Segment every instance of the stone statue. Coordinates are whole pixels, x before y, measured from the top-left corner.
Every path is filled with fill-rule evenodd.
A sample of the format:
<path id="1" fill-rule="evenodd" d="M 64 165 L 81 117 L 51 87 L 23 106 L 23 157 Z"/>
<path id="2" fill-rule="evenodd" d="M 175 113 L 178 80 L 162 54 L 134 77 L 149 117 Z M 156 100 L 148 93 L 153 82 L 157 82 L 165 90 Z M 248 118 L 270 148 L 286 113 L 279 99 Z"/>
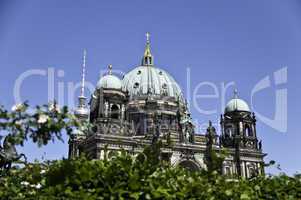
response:
<path id="1" fill-rule="evenodd" d="M 158 115 L 156 113 L 154 120 L 154 129 L 155 127 L 154 132 L 152 138 L 152 144 L 155 144 L 158 140 L 160 136 L 161 121 L 160 120 Z"/>
<path id="2" fill-rule="evenodd" d="M 183 114 L 179 113 L 180 126 L 181 126 L 183 142 L 186 143 L 191 143 L 193 140 L 193 126 L 191 121 L 190 114 L 186 108 Z"/>
<path id="3" fill-rule="evenodd" d="M 190 142 L 190 135 L 191 135 L 189 131 L 189 129 L 185 128 L 185 142 L 188 143 Z"/>
<path id="4" fill-rule="evenodd" d="M 105 107 L 104 111 L 105 117 L 106 119 L 108 117 L 109 107 L 109 103 L 107 102 L 105 102 Z"/>
<path id="5" fill-rule="evenodd" d="M 27 163 L 27 157 L 23 154 L 18 154 L 15 146 L 11 141 L 11 136 L 9 135 L 7 136 L 6 136 L 3 143 L 3 148 L 0 143 L 0 169 L 9 170 L 11 167 L 13 162 L 14 162 L 21 161 L 19 160 L 23 157 L 25 159 L 24 163 Z M 1 141 L 1 137 L 0 139 Z"/>
<path id="6" fill-rule="evenodd" d="M 125 118 L 125 105 L 123 104 L 121 108 L 121 119 L 124 120 Z"/>
<path id="7" fill-rule="evenodd" d="M 212 125 L 212 121 L 209 121 L 209 127 L 207 129 L 207 133 L 206 133 L 208 140 L 207 145 L 213 144 L 217 144 L 217 139 L 216 130 L 214 126 Z"/>

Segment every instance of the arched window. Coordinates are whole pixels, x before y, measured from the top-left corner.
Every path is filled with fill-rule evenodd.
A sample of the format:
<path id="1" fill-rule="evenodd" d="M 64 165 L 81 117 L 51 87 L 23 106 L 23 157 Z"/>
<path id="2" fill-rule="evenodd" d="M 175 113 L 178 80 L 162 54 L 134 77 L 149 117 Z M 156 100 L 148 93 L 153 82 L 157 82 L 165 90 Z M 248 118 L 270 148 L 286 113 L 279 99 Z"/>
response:
<path id="1" fill-rule="evenodd" d="M 245 131 L 246 136 L 248 137 L 252 137 L 253 135 L 252 131 L 249 126 L 246 126 Z"/>
<path id="2" fill-rule="evenodd" d="M 226 166 L 224 169 L 225 176 L 226 175 L 231 175 L 231 171 L 230 166 Z"/>
<path id="3" fill-rule="evenodd" d="M 200 170 L 199 166 L 195 163 L 194 162 L 189 160 L 186 160 L 181 162 L 180 161 L 179 166 L 190 171 L 196 171 Z"/>
<path id="4" fill-rule="evenodd" d="M 252 178 L 257 176 L 258 174 L 257 170 L 256 170 L 254 165 L 249 165 L 248 168 L 248 178 Z"/>
<path id="5" fill-rule="evenodd" d="M 226 138 L 227 137 L 232 137 L 233 135 L 233 127 L 232 126 L 228 126 L 225 131 Z"/>
<path id="6" fill-rule="evenodd" d="M 119 113 L 119 108 L 115 103 L 113 106 L 112 104 L 111 111 L 111 118 L 114 119 L 119 119 L 119 117 L 120 111 Z"/>
<path id="7" fill-rule="evenodd" d="M 147 129 L 147 121 L 144 113 L 135 113 L 130 115 L 130 121 L 132 121 L 132 127 L 134 131 L 134 135 L 144 135 L 142 134 L 146 133 Z"/>
<path id="8" fill-rule="evenodd" d="M 113 158 L 118 156 L 119 154 L 119 152 L 117 151 L 112 150 L 107 153 L 107 157 L 109 160 L 113 159 Z"/>

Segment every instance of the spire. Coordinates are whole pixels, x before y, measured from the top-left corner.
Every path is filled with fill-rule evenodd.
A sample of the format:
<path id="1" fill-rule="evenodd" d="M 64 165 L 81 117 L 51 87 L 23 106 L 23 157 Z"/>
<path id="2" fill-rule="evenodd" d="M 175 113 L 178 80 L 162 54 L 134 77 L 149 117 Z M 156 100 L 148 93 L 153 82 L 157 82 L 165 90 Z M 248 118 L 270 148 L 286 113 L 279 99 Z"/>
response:
<path id="1" fill-rule="evenodd" d="M 85 85 L 85 81 L 86 65 L 86 49 L 84 49 L 83 54 L 83 61 L 82 68 L 82 72 L 81 77 L 82 75 L 81 80 L 81 88 L 80 97 L 85 97 L 84 93 Z"/>
<path id="2" fill-rule="evenodd" d="M 150 35 L 147 31 L 146 36 L 146 45 L 144 53 L 142 60 L 142 65 L 145 66 L 153 66 L 153 57 L 151 53 L 150 46 Z"/>
<path id="3" fill-rule="evenodd" d="M 80 118 L 84 119 L 88 118 L 89 112 L 86 105 L 86 99 L 84 91 L 85 87 L 85 83 L 86 65 L 86 51 L 84 48 L 83 55 L 83 59 L 81 79 L 81 87 L 80 96 L 78 98 L 79 103 L 77 109 L 75 110 L 75 114 Z"/>

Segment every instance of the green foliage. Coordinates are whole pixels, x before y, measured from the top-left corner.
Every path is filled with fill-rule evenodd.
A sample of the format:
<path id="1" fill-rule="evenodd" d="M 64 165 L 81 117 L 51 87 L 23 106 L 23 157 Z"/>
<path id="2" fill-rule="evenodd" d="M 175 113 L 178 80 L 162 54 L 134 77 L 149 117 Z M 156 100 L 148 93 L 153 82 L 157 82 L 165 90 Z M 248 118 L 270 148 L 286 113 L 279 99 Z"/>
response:
<path id="1" fill-rule="evenodd" d="M 43 200 L 72 199 L 153 199 L 207 199 L 212 200 L 243 199 L 247 200 L 268 199 L 272 200 L 277 199 L 301 199 L 301 174 L 290 177 L 285 175 L 261 177 L 254 178 L 250 180 L 240 179 L 232 179 L 219 175 L 217 170 L 223 157 L 216 158 L 217 154 L 211 149 L 208 149 L 210 161 L 213 163 L 209 173 L 205 171 L 197 172 L 190 172 L 182 168 L 172 167 L 167 163 L 160 161 L 160 147 L 163 145 L 159 142 L 145 148 L 143 152 L 135 156 L 125 152 L 103 160 L 89 160 L 84 157 L 73 160 L 63 160 L 41 163 L 30 163 L 21 168 L 15 167 L 8 171 L 3 171 L 0 176 L 0 199 L 39 199 Z M 15 107 L 11 113 L 0 106 L 0 133 L 10 133 L 14 138 L 16 144 L 22 144 L 28 138 L 40 145 L 45 145 L 52 139 L 62 139 L 61 135 L 64 129 L 68 135 L 77 127 L 83 127 L 75 117 L 69 113 L 66 107 L 60 109 L 54 105 L 37 106 L 34 111 L 29 112 L 27 103 Z"/>
<path id="2" fill-rule="evenodd" d="M 38 106 L 30 110 L 28 103 L 24 103 L 13 106 L 12 111 L 5 110 L 3 106 L 0 106 L 0 136 L 2 135 L 9 134 L 13 136 L 15 144 L 23 145 L 25 140 L 31 139 L 35 144 L 36 142 L 39 146 L 46 145 L 50 141 L 55 139 L 62 140 L 62 134 L 64 130 L 67 134 L 71 134 L 74 128 L 81 126 L 80 122 L 76 119 L 74 115 L 69 113 L 66 106 L 59 108 L 56 103 L 52 103 L 48 105 Z"/>
<path id="3" fill-rule="evenodd" d="M 260 177 L 251 180 L 237 179 L 230 180 L 215 173 L 214 178 L 209 181 L 207 172 L 190 172 L 184 169 L 169 166 L 156 161 L 149 153 L 153 153 L 151 149 L 147 149 L 144 153 L 139 155 L 141 159 L 135 158 L 123 151 L 121 155 L 113 157 L 109 160 L 97 160 L 92 161 L 82 157 L 75 160 L 63 160 L 46 163 L 39 163 L 29 164 L 22 168 L 15 168 L 8 172 L 0 178 L 0 195 L 1 199 L 255 199 L 301 199 L 301 174 L 294 177 L 289 177 L 285 175 L 276 176 Z M 158 163 L 153 164 L 154 161 Z"/>

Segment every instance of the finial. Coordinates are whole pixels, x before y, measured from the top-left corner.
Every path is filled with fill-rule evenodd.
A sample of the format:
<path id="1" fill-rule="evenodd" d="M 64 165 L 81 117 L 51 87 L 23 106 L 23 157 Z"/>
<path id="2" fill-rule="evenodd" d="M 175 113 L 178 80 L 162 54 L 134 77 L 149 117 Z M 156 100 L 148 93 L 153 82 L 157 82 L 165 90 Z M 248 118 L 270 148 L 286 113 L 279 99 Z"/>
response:
<path id="1" fill-rule="evenodd" d="M 237 99 L 238 97 L 238 90 L 236 88 L 234 91 L 234 99 Z"/>
<path id="2" fill-rule="evenodd" d="M 108 66 L 108 70 L 110 71 L 108 71 L 109 75 L 112 75 L 112 64 L 109 64 Z"/>
<path id="3" fill-rule="evenodd" d="M 82 74 L 81 87 L 81 91 L 80 96 L 84 97 L 85 80 L 86 66 L 86 49 L 84 49 L 83 54 L 83 59 L 82 70 Z"/>
<path id="4" fill-rule="evenodd" d="M 147 43 L 148 45 L 150 42 L 150 33 L 149 32 L 145 32 L 147 33 L 145 34 Z"/>
<path id="5" fill-rule="evenodd" d="M 146 38 L 146 45 L 143 58 L 142 59 L 142 65 L 145 66 L 153 66 L 153 57 L 151 53 L 150 46 L 150 35 L 148 32 L 145 34 Z"/>

